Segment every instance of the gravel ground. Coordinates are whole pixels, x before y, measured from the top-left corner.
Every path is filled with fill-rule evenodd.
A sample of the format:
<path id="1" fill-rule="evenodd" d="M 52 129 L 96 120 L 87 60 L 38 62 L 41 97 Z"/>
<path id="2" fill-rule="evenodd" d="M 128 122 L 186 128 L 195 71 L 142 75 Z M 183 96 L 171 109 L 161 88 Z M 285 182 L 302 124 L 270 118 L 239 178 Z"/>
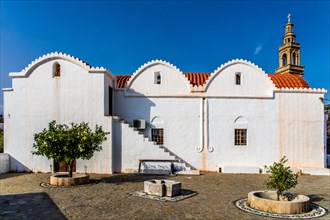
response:
<path id="1" fill-rule="evenodd" d="M 73 187 L 40 187 L 41 182 L 48 183 L 50 174 L 32 173 L 9 173 L 0 175 L 0 219 L 120 219 L 267 219 L 267 218 L 247 213 L 240 210 L 232 204 L 236 200 L 247 197 L 248 192 L 258 190 L 265 189 L 264 182 L 268 175 L 256 174 L 225 174 L 206 172 L 199 176 L 139 176 L 132 174 L 98 175 L 92 174 L 90 175 L 94 183 L 88 185 Z M 156 178 L 157 179 L 164 178 L 181 182 L 182 188 L 196 191 L 199 195 L 177 202 L 164 202 L 129 196 L 132 192 L 143 189 L 143 181 Z M 299 178 L 299 184 L 291 191 L 300 194 L 308 195 L 313 202 L 326 208 L 330 209 L 330 176 L 314 176 L 304 175 Z M 329 214 L 318 219 L 330 219 Z"/>

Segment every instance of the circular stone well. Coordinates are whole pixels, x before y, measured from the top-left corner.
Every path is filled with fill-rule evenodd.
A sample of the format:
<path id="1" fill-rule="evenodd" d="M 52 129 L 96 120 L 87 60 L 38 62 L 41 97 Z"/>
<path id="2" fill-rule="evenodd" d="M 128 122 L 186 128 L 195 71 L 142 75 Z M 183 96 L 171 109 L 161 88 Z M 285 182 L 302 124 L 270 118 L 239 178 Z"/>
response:
<path id="1" fill-rule="evenodd" d="M 247 204 L 252 208 L 262 211 L 274 213 L 285 214 L 298 214 L 305 213 L 310 211 L 310 201 L 309 197 L 302 195 L 297 195 L 293 200 L 289 201 L 277 201 L 277 195 L 276 191 L 253 191 L 248 194 L 248 200 Z"/>
<path id="2" fill-rule="evenodd" d="M 69 174 L 65 174 L 61 173 L 62 174 L 56 174 L 51 176 L 50 179 L 50 185 L 61 186 L 70 186 L 86 184 L 90 182 L 90 179 L 88 175 L 84 174 L 73 174 L 72 178 L 67 175 Z"/>

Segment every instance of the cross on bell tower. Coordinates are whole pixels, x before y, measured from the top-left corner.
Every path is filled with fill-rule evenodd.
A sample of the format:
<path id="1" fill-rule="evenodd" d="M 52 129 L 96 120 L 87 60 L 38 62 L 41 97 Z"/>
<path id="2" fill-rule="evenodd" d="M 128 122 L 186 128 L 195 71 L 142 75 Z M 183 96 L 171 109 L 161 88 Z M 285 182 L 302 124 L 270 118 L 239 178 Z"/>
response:
<path id="1" fill-rule="evenodd" d="M 303 75 L 304 67 L 300 65 L 300 44 L 296 42 L 296 36 L 293 31 L 293 23 L 291 23 L 291 14 L 288 14 L 288 21 L 286 25 L 285 26 L 285 33 L 283 39 L 283 43 L 279 48 L 279 67 L 280 68 L 276 69 L 276 73 L 283 74 L 289 73 L 292 74 Z"/>

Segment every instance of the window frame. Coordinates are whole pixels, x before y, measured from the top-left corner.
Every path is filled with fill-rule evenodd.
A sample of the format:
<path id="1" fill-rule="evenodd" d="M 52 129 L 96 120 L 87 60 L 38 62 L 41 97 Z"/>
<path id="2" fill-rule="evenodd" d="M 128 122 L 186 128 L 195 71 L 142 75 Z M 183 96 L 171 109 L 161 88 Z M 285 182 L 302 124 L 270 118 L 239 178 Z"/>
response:
<path id="1" fill-rule="evenodd" d="M 236 72 L 238 73 L 235 73 L 235 85 L 242 85 L 242 74 L 240 72 Z"/>
<path id="2" fill-rule="evenodd" d="M 154 84 L 159 85 L 161 84 L 161 76 L 160 72 L 155 72 L 154 75 Z"/>
<path id="3" fill-rule="evenodd" d="M 56 61 L 53 65 L 53 77 L 60 77 L 61 75 L 61 65 L 57 62 Z"/>
<path id="4" fill-rule="evenodd" d="M 151 131 L 151 137 L 152 141 L 156 142 L 157 145 L 163 145 L 164 143 L 164 129 L 162 128 L 152 128 Z"/>
<path id="5" fill-rule="evenodd" d="M 235 128 L 234 131 L 234 145 L 237 146 L 247 146 L 248 142 L 248 132 L 246 128 Z"/>

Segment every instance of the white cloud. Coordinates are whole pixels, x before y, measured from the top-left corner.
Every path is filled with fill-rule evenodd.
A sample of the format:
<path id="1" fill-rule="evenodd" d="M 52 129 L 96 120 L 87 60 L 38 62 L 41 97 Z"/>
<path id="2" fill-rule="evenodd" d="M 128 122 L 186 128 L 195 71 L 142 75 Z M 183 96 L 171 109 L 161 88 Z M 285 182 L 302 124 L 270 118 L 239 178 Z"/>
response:
<path id="1" fill-rule="evenodd" d="M 262 49 L 262 45 L 260 43 L 256 48 L 254 54 L 256 54 L 256 55 L 260 53 Z"/>

